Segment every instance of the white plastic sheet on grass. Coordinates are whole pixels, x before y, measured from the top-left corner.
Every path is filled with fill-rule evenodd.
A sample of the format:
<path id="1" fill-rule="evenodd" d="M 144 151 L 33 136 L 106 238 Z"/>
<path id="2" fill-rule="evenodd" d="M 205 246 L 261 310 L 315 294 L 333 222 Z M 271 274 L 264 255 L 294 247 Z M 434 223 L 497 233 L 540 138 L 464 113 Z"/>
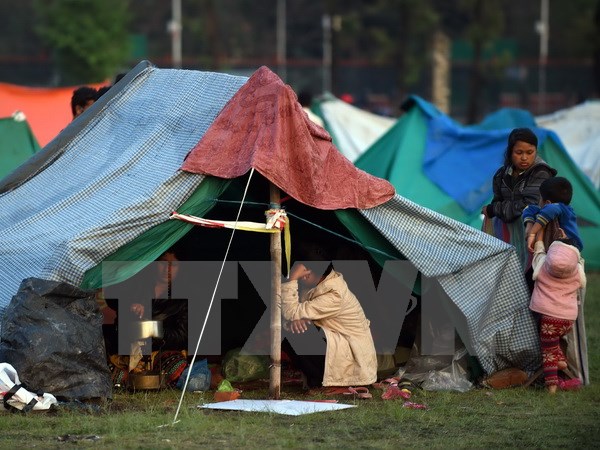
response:
<path id="1" fill-rule="evenodd" d="M 198 408 L 258 412 L 265 412 L 296 416 L 301 415 L 319 412 L 340 410 L 355 407 L 356 405 L 323 402 L 307 401 L 285 400 L 237 400 L 199 405 Z"/>

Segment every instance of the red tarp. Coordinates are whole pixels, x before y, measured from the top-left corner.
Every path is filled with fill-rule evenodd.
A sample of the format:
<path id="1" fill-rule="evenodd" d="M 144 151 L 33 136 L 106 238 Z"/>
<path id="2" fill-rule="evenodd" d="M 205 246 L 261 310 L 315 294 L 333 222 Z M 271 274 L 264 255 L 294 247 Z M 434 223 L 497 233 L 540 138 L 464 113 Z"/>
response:
<path id="1" fill-rule="evenodd" d="M 70 103 L 73 91 L 80 86 L 56 88 L 34 88 L 0 83 L 0 117 L 10 116 L 16 111 L 22 111 L 25 115 L 30 126 L 40 146 L 44 146 L 72 121 L 72 115 Z M 97 88 L 105 84 L 91 84 L 90 86 Z"/>
<path id="2" fill-rule="evenodd" d="M 228 179 L 238 177 L 248 172 L 252 167 L 292 197 L 310 206 L 326 210 L 350 208 L 364 209 L 373 207 L 388 201 L 396 191 L 388 181 L 372 176 L 357 168 L 336 149 L 329 134 L 310 120 L 302 109 L 293 90 L 271 71 L 264 66 L 257 70 L 227 104 L 199 142 L 192 150 L 184 162 L 182 169 L 189 172 L 207 174 Z"/>

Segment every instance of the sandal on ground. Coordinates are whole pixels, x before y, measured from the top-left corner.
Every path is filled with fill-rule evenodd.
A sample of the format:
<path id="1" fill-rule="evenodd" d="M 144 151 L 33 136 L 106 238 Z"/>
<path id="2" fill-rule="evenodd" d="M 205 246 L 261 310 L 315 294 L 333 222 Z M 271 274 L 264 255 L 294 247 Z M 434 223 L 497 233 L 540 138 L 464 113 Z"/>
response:
<path id="1" fill-rule="evenodd" d="M 401 398 L 406 400 L 410 398 L 411 394 L 409 390 L 405 388 L 401 388 L 397 385 L 390 385 L 383 393 L 381 397 L 384 400 L 390 400 L 398 398 Z"/>
<path id="2" fill-rule="evenodd" d="M 400 378 L 398 377 L 391 377 L 378 382 L 373 384 L 372 386 L 377 389 L 381 389 L 386 390 L 389 386 L 396 385 L 400 382 Z"/>
<path id="3" fill-rule="evenodd" d="M 559 389 L 564 391 L 567 390 L 576 390 L 580 388 L 581 388 L 582 384 L 579 378 L 572 378 L 570 379 L 559 379 L 558 386 Z"/>
<path id="4" fill-rule="evenodd" d="M 371 399 L 372 395 L 369 391 L 367 387 L 348 387 L 346 392 L 344 392 L 344 395 L 352 395 L 359 399 Z"/>

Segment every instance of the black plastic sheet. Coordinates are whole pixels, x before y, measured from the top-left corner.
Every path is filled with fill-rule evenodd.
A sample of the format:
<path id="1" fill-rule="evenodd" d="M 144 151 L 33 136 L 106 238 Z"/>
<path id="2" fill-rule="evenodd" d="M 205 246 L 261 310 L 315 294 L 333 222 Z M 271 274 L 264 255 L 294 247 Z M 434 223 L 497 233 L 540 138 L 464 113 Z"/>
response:
<path id="1" fill-rule="evenodd" d="M 22 282 L 18 291 L 7 308 L 3 317 L 0 338 L 0 361 L 12 363 L 24 385 L 33 392 L 40 391 L 51 393 L 58 398 L 68 400 L 101 399 L 112 398 L 112 384 L 107 362 L 102 331 L 102 315 L 96 302 L 94 292 L 84 291 L 69 284 L 28 277 Z"/>

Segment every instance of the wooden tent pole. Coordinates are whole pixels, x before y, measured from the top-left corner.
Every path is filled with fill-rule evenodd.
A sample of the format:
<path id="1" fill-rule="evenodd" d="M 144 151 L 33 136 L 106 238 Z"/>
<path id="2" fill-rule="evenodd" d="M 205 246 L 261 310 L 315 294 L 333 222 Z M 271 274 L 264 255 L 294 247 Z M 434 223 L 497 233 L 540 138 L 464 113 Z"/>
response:
<path id="1" fill-rule="evenodd" d="M 280 399 L 281 377 L 281 273 L 281 262 L 282 258 L 281 233 L 272 233 L 270 239 L 271 269 L 271 305 L 270 328 L 271 358 L 269 391 L 271 399 Z M 270 200 L 271 208 L 280 209 L 280 192 L 278 187 L 271 183 L 270 186 Z"/>

